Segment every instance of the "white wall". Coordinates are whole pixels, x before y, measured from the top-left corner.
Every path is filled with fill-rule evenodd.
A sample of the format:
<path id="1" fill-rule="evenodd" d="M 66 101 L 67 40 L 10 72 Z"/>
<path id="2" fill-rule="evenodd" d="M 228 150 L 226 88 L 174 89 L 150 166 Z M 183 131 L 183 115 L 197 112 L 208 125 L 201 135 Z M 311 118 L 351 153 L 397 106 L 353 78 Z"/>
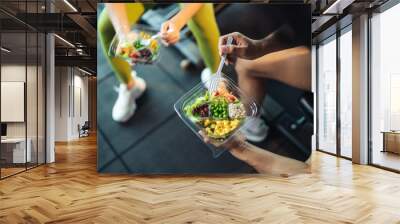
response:
<path id="1" fill-rule="evenodd" d="M 67 141 L 79 138 L 78 125 L 83 125 L 85 121 L 88 121 L 88 78 L 81 72 L 78 69 L 70 67 L 56 67 L 56 75 L 55 108 L 55 123 L 56 127 L 55 138 L 56 141 Z"/>
<path id="2" fill-rule="evenodd" d="M 17 81 L 26 83 L 26 104 L 22 109 L 24 114 L 26 111 L 27 119 L 23 122 L 7 122 L 7 138 L 25 138 L 25 134 L 30 141 L 31 145 L 30 145 L 32 153 L 32 161 L 36 163 L 36 157 L 39 158 L 39 164 L 44 162 L 45 139 L 44 138 L 45 132 L 44 127 L 45 123 L 44 116 L 44 92 L 45 94 L 43 75 L 41 66 L 37 67 L 31 65 L 25 66 L 25 64 L 3 64 L 1 67 L 1 81 Z M 10 108 L 1 108 L 1 110 L 10 110 Z M 3 95 L 2 97 L 8 97 Z M 40 155 L 37 157 L 37 153 Z"/>
<path id="3" fill-rule="evenodd" d="M 75 124 L 75 128 L 78 124 L 82 125 L 85 123 L 84 122 L 89 120 L 89 100 L 88 81 L 88 77 L 86 76 L 82 76 L 85 74 L 80 72 L 79 71 L 80 75 L 75 75 L 75 85 L 81 88 L 81 103 L 82 111 L 80 116 L 76 116 L 78 119 Z M 77 133 L 76 131 L 76 135 L 78 135 L 78 131 Z M 77 129 L 73 129 L 75 130 L 77 131 Z M 77 84 L 78 82 L 79 84 L 79 85 Z M 78 113 L 75 114 L 78 115 Z"/>
<path id="4" fill-rule="evenodd" d="M 27 108 L 28 134 L 28 138 L 30 133 L 30 129 L 32 126 L 32 130 L 36 130 L 36 124 L 37 114 L 32 112 L 36 110 L 37 103 L 36 94 L 36 82 L 38 82 L 31 77 L 36 77 L 36 66 L 29 66 L 25 67 L 25 65 L 15 64 L 6 64 L 1 66 L 1 81 L 5 82 L 10 81 L 26 82 L 25 78 L 26 74 L 26 68 L 28 73 L 28 83 L 29 87 L 34 86 L 34 88 L 27 88 L 27 106 L 31 108 Z M 25 130 L 26 122 L 7 122 L 7 133 L 8 137 L 25 137 Z M 7 108 L 1 108 L 1 110 L 7 110 Z"/>
<path id="5" fill-rule="evenodd" d="M 13 64 L 10 64 L 6 65 L 2 65 L 1 68 L 1 81 L 17 81 L 26 82 L 25 77 L 26 73 L 25 68 L 26 70 L 25 65 Z M 21 137 L 25 137 L 25 122 L 9 122 L 11 123 L 7 123 L 7 137 L 11 137 L 11 138 L 15 137 L 17 138 Z M 1 110 L 7 110 L 7 108 L 1 108 Z M 28 70 L 30 70 L 29 67 Z"/>
<path id="6" fill-rule="evenodd" d="M 1 68 L 1 81 L 13 81 L 26 82 L 25 77 L 26 73 L 25 69 L 25 63 L 24 65 L 14 64 L 10 64 L 6 65 L 2 65 Z M 7 136 L 10 137 L 25 137 L 25 122 L 10 122 L 12 123 L 7 123 Z M 7 110 L 7 108 L 1 108 L 1 110 Z M 29 66 L 28 68 L 28 72 L 30 70 Z"/>
<path id="7" fill-rule="evenodd" d="M 69 82 L 70 84 L 68 73 L 69 69 L 66 67 L 56 67 L 55 70 L 55 128 L 55 141 L 64 141 L 68 140 L 68 110 L 69 105 L 68 102 L 69 98 L 68 93 Z"/>

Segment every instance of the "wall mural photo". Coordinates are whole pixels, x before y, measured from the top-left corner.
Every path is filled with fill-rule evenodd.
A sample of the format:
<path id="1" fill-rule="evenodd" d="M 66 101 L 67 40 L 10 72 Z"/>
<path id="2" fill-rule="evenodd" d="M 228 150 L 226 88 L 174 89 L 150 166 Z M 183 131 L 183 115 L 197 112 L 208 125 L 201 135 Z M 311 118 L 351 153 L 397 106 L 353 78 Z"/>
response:
<path id="1" fill-rule="evenodd" d="M 291 5 L 244 3 L 227 4 L 209 3 L 178 3 L 158 4 L 136 3 L 100 3 L 98 7 L 98 112 L 98 173 L 168 174 L 204 174 L 249 173 L 290 174 L 307 172 L 307 163 L 311 153 L 311 138 L 313 134 L 313 95 L 311 91 L 311 11 L 309 5 Z"/>

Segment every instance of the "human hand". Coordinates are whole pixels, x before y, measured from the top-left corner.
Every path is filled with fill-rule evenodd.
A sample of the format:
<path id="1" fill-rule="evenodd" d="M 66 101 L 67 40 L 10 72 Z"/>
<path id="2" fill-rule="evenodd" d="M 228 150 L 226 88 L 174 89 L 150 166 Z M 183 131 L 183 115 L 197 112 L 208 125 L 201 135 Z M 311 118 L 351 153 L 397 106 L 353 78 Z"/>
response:
<path id="1" fill-rule="evenodd" d="M 123 53 L 121 53 L 124 48 L 126 48 L 127 44 L 130 45 L 128 44 L 132 43 L 139 38 L 138 34 L 132 31 L 130 31 L 126 33 L 122 33 L 118 34 L 117 32 L 118 38 L 118 42 L 117 46 L 115 50 L 115 54 L 117 55 L 121 55 Z M 127 60 L 130 66 L 134 66 L 135 64 L 135 62 L 130 60 Z"/>
<path id="2" fill-rule="evenodd" d="M 238 159 L 241 160 L 254 168 L 257 172 L 262 173 L 276 175 L 284 177 L 287 177 L 291 175 L 302 173 L 310 173 L 310 165 L 306 163 L 273 153 L 267 150 L 258 147 L 246 142 L 245 136 L 239 132 L 226 143 L 221 147 L 227 148 L 232 155 Z M 209 144 L 210 140 L 204 133 L 205 132 L 199 131 L 200 135 L 203 137 L 205 142 Z"/>
<path id="3" fill-rule="evenodd" d="M 237 58 L 241 58 L 251 60 L 259 57 L 261 49 L 260 48 L 260 42 L 256 40 L 251 39 L 244 35 L 238 32 L 234 32 L 220 37 L 218 46 L 220 55 L 227 54 L 226 64 L 234 64 Z M 227 41 L 229 37 L 233 37 L 233 42 L 231 45 L 227 45 Z"/>
<path id="4" fill-rule="evenodd" d="M 180 26 L 178 22 L 172 19 L 167 21 L 162 24 L 160 32 L 161 36 L 160 36 L 162 41 L 168 46 L 170 44 L 174 44 L 179 41 L 180 37 L 180 31 L 182 27 Z"/>
<path id="5" fill-rule="evenodd" d="M 233 136 L 225 143 L 220 147 L 227 149 L 228 149 L 231 154 L 237 158 L 245 162 L 248 162 L 248 157 L 245 151 L 246 151 L 247 147 L 246 138 L 241 132 L 238 132 Z M 204 142 L 212 144 L 211 140 L 203 131 L 199 131 L 199 133 L 203 138 Z"/>
<path id="6" fill-rule="evenodd" d="M 117 52 L 122 48 L 126 47 L 126 45 L 133 42 L 139 38 L 138 34 L 132 31 L 130 31 L 126 33 L 117 33 L 118 40 L 117 44 L 118 42 L 117 48 Z"/>

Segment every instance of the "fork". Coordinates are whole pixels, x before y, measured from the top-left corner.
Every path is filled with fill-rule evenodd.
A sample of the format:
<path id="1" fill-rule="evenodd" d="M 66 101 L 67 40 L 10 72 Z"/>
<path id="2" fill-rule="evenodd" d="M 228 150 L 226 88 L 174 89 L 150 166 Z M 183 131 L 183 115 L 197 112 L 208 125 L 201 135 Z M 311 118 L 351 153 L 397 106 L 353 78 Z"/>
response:
<path id="1" fill-rule="evenodd" d="M 218 89 L 219 83 L 222 78 L 221 72 L 225 62 L 227 55 L 226 53 L 222 55 L 220 63 L 217 71 L 213 77 L 211 77 L 209 85 L 209 90 L 210 92 L 214 92 Z M 227 40 L 227 46 L 231 45 L 233 41 L 233 39 L 230 35 Z"/>
<path id="2" fill-rule="evenodd" d="M 151 41 L 154 39 L 160 38 L 161 37 L 161 33 L 159 33 L 152 35 L 149 39 L 143 40 L 142 39 L 142 44 L 146 46 L 150 45 Z"/>

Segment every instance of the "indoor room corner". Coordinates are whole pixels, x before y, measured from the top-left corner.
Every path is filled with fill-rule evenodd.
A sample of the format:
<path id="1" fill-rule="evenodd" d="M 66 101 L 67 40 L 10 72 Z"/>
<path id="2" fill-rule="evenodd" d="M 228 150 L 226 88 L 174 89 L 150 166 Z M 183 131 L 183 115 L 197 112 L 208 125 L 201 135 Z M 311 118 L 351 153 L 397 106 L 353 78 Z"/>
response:
<path id="1" fill-rule="evenodd" d="M 96 98 L 97 88 L 97 82 L 96 78 L 88 75 L 82 69 L 75 67 L 65 67 L 57 66 L 55 69 L 56 76 L 55 81 L 56 88 L 55 95 L 55 138 L 56 144 L 60 144 L 97 134 L 96 133 L 96 122 L 97 120 L 95 115 L 97 108 L 97 102 Z"/>

